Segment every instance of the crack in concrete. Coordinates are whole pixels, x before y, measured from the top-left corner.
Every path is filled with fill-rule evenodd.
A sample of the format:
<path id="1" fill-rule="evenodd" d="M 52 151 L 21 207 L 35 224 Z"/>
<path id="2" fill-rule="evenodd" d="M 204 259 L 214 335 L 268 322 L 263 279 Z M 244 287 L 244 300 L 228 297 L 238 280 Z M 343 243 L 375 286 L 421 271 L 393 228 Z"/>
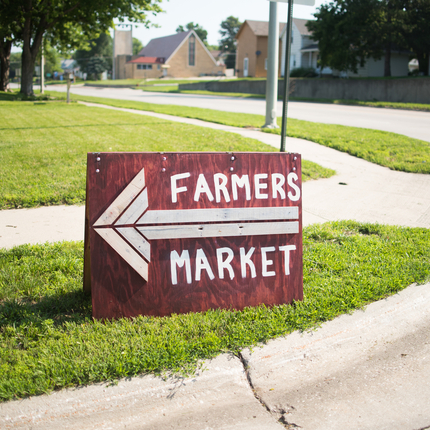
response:
<path id="1" fill-rule="evenodd" d="M 268 404 L 258 395 L 257 391 L 254 386 L 249 370 L 249 365 L 247 361 L 240 351 L 237 355 L 243 366 L 246 377 L 249 385 L 251 389 L 254 396 L 265 409 L 272 415 L 276 415 L 276 419 L 281 425 L 288 429 L 293 429 L 302 428 L 298 424 L 292 423 L 288 421 L 288 411 L 283 408 L 273 407 L 275 408 L 270 408 Z M 291 410 L 295 408 L 291 406 Z M 426 430 L 424 429 L 418 429 L 421 430 Z"/>

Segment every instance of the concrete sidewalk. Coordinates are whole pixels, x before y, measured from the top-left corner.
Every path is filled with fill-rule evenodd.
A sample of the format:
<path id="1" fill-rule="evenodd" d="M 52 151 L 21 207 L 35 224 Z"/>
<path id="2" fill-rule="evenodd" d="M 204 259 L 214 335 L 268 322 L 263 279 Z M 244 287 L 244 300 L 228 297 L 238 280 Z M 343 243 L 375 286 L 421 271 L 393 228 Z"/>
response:
<path id="1" fill-rule="evenodd" d="M 243 351 L 239 358 L 226 353 L 206 363 L 194 377 L 165 380 L 151 375 L 121 380 L 117 386 L 101 384 L 64 390 L 51 394 L 0 404 L 0 429 L 11 429 L 186 429 L 251 429 L 302 428 L 307 430 L 358 429 L 416 430 L 430 428 L 430 285 L 412 286 L 391 297 L 369 305 L 366 310 L 343 316 L 324 324 L 316 332 L 296 333 L 270 342 L 261 348 Z M 396 172 L 301 139 L 287 139 L 287 150 L 302 153 L 303 158 L 336 170 L 337 175 L 329 179 L 306 182 L 303 187 L 304 225 L 328 220 L 347 219 L 428 228 L 430 224 L 430 176 Z M 84 207 L 60 207 L 0 211 L 0 247 L 10 247 L 21 243 L 83 239 Z M 143 114 L 237 133 L 279 147 L 279 136 L 158 114 L 121 109 L 136 114 Z"/>
<path id="2" fill-rule="evenodd" d="M 0 404 L 0 428 L 25 430 L 96 429 L 164 430 L 173 429 L 273 430 L 285 428 L 302 428 L 308 430 L 416 430 L 430 428 L 430 284 L 420 286 L 412 286 L 395 295 L 368 306 L 366 310 L 343 316 L 324 324 L 317 331 L 302 333 L 296 332 L 284 338 L 275 339 L 262 347 L 244 351 L 239 358 L 228 354 L 223 354 L 203 364 L 204 370 L 189 378 L 170 378 L 166 380 L 150 375 L 120 380 L 118 385 L 98 384 Z"/>
<path id="3" fill-rule="evenodd" d="M 337 174 L 331 178 L 303 183 L 303 224 L 308 225 L 313 223 L 345 219 L 367 222 L 430 228 L 430 175 L 397 172 L 318 144 L 301 139 L 287 138 L 286 145 L 288 151 L 302 154 L 302 158 L 335 170 Z M 29 209 L 0 211 L 0 247 L 10 247 L 25 243 L 38 243 L 48 241 L 71 240 L 83 240 L 84 232 L 84 206 L 58 206 Z M 230 132 L 237 133 L 245 137 L 253 138 L 276 148 L 280 146 L 280 136 L 258 131 L 210 123 L 203 121 L 129 109 L 123 109 L 100 105 L 85 103 L 91 106 L 128 112 L 133 114 L 154 116 L 158 118 Z"/>

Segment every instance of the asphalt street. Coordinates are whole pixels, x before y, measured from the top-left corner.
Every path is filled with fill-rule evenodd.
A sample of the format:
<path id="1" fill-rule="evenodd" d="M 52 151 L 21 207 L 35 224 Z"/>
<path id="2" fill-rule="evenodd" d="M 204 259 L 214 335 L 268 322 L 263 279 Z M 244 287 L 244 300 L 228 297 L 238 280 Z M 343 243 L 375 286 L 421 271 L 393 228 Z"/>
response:
<path id="1" fill-rule="evenodd" d="M 379 108 L 300 102 L 289 102 L 288 109 L 288 117 L 309 121 L 331 124 L 335 124 L 388 131 L 400 134 L 430 142 L 430 112 L 426 112 Z M 181 94 L 155 93 L 131 89 L 101 88 L 78 86 L 73 86 L 71 91 L 76 94 L 117 99 L 138 101 L 150 103 L 188 106 L 234 112 L 247 113 L 265 115 L 265 99 L 242 99 L 233 97 Z M 278 116 L 282 116 L 282 103 L 280 100 L 277 105 Z M 65 91 L 65 86 L 56 86 L 49 88 Z"/>

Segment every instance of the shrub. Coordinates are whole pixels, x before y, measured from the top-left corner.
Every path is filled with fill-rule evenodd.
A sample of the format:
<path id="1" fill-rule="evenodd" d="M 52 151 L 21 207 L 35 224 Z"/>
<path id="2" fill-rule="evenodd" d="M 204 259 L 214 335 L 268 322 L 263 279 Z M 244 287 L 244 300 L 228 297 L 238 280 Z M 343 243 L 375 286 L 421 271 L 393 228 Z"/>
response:
<path id="1" fill-rule="evenodd" d="M 305 78 L 317 77 L 318 75 L 314 68 L 310 68 L 301 67 L 297 68 L 294 68 L 290 73 L 290 77 L 307 77 Z"/>

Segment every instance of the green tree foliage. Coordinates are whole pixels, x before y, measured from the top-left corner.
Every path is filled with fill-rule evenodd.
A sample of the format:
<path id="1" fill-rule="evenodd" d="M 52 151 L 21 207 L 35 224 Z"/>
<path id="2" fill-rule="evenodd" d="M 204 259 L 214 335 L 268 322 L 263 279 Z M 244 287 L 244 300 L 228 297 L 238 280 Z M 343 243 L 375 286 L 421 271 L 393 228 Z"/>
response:
<path id="1" fill-rule="evenodd" d="M 44 68 L 45 76 L 52 76 L 56 72 L 62 72 L 61 65 L 61 54 L 56 50 L 58 49 L 53 48 L 49 42 L 47 42 L 44 47 L 45 66 Z"/>
<path id="2" fill-rule="evenodd" d="M 198 24 L 193 24 L 195 23 L 191 22 L 187 24 L 186 24 L 185 28 L 181 25 L 178 26 L 176 30 L 177 33 L 184 32 L 192 30 L 194 30 L 197 35 L 204 44 L 207 45 L 207 36 L 208 32 L 202 27 Z"/>
<path id="3" fill-rule="evenodd" d="M 379 18 L 379 0 L 336 0 L 328 4 L 323 4 L 315 14 L 316 20 L 307 22 L 307 27 L 312 33 L 312 38 L 319 43 L 320 67 L 328 66 L 339 71 L 351 70 L 357 72 L 358 67 L 363 66 L 368 57 L 381 58 L 383 53 L 380 36 L 377 31 L 378 27 L 375 23 Z"/>
<path id="4" fill-rule="evenodd" d="M 220 23 L 221 30 L 219 30 L 221 37 L 219 41 L 219 49 L 224 52 L 229 52 L 233 53 L 236 52 L 236 40 L 235 38 L 242 24 L 237 17 L 230 16 L 225 20 Z"/>
<path id="5" fill-rule="evenodd" d="M 379 59 L 385 55 L 384 76 L 391 76 L 390 68 L 391 52 L 393 48 L 405 50 L 409 50 L 417 56 L 420 66 L 420 71 L 427 76 L 430 50 L 430 38 L 428 34 L 428 24 L 430 20 L 430 0 L 335 0 L 328 4 L 322 4 L 315 15 L 316 20 L 307 23 L 308 29 L 313 33 L 312 38 L 318 42 L 320 54 L 320 65 L 343 71 L 350 70 L 356 73 L 358 67 L 363 65 L 368 58 Z"/>
<path id="6" fill-rule="evenodd" d="M 132 42 L 132 51 L 133 55 L 138 55 L 139 53 L 143 48 L 144 47 L 142 42 L 138 39 L 133 37 Z"/>
<path id="7" fill-rule="evenodd" d="M 20 29 L 20 14 L 14 12 L 10 17 L 10 12 L 15 6 L 14 0 L 0 0 L 0 91 L 4 91 L 8 90 L 11 55 L 12 44 L 19 39 Z"/>
<path id="8" fill-rule="evenodd" d="M 139 22 L 149 26 L 147 15 L 148 11 L 156 13 L 161 11 L 160 4 L 161 0 L 41 0 L 0 0 L 0 29 L 4 23 L 10 23 L 7 28 L 7 37 L 0 33 L 0 40 L 14 39 L 22 42 L 23 51 L 22 56 L 22 75 L 21 92 L 27 95 L 33 94 L 33 84 L 32 77 L 35 63 L 43 38 L 48 38 L 54 46 L 70 50 L 79 48 L 83 41 L 97 37 L 99 33 L 107 32 L 109 28 L 113 26 L 113 19 L 117 18 L 121 21 L 126 19 L 131 22 Z"/>
<path id="9" fill-rule="evenodd" d="M 99 57 L 93 57 L 91 58 L 90 58 L 86 65 L 86 71 L 88 75 L 93 77 L 93 80 L 99 80 L 101 79 L 100 75 L 105 71 L 106 71 L 106 63 L 104 59 Z"/>
<path id="10" fill-rule="evenodd" d="M 411 48 L 419 62 L 419 70 L 423 75 L 428 76 L 429 74 L 430 47 L 430 35 L 429 31 L 430 15 L 430 0 L 407 0 L 404 2 L 403 15 L 403 21 L 402 34 L 405 39 L 407 46 Z"/>
<path id="11" fill-rule="evenodd" d="M 219 30 L 221 37 L 219 41 L 219 49 L 225 54 L 224 59 L 225 64 L 227 69 L 235 68 L 236 52 L 236 40 L 235 38 L 242 24 L 237 17 L 230 16 L 225 20 L 220 23 L 221 30 Z"/>
<path id="12" fill-rule="evenodd" d="M 75 52 L 73 57 L 77 62 L 80 67 L 81 71 L 94 76 L 95 80 L 99 79 L 101 73 L 107 70 L 112 70 L 112 49 L 113 49 L 111 36 L 106 33 L 101 33 L 98 38 L 93 39 L 87 42 L 85 49 L 80 49 Z"/>

